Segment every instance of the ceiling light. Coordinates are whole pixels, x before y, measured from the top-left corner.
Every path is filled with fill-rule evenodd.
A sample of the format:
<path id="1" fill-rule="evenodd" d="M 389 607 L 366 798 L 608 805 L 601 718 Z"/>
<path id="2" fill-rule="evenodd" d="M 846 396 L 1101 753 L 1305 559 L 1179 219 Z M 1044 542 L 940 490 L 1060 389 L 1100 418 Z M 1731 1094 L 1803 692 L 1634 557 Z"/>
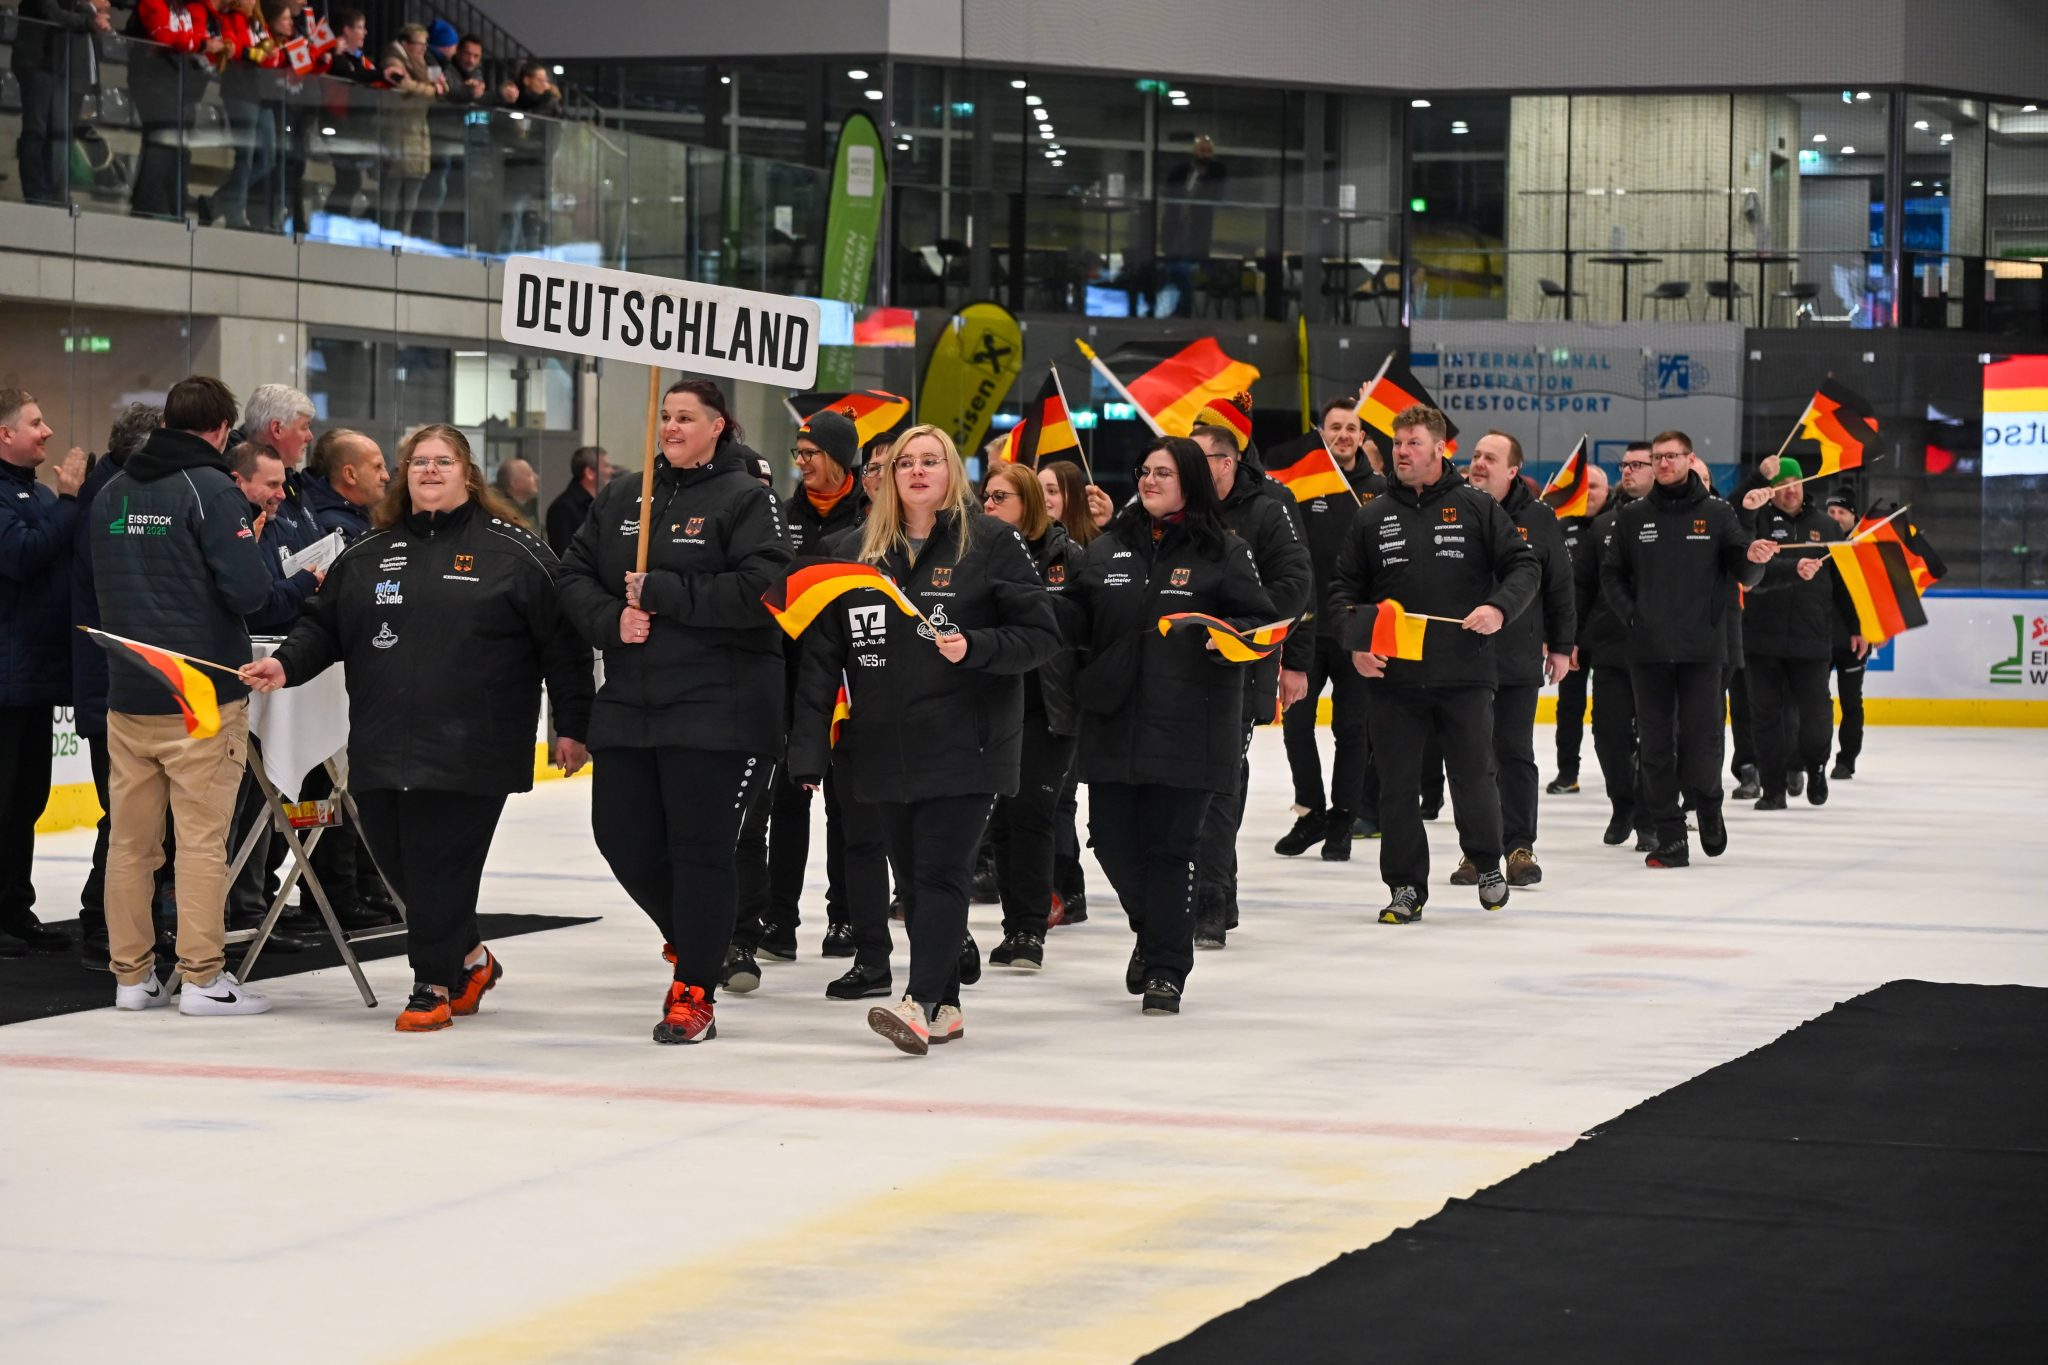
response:
<path id="1" fill-rule="evenodd" d="M 1054 135 L 1053 130 L 1049 127 L 1040 127 L 1039 134 L 1043 139 L 1050 140 Z"/>
<path id="2" fill-rule="evenodd" d="M 1914 122 L 1913 127 L 1919 131 L 1928 131 L 1930 126 L 1927 120 L 1919 120 Z"/>
<path id="3" fill-rule="evenodd" d="M 1823 133 L 1817 133 L 1812 136 L 1812 142 L 1819 144 L 1825 144 L 1828 140 L 1828 136 Z"/>
<path id="4" fill-rule="evenodd" d="M 729 85 L 732 83 L 732 79 L 730 75 L 724 75 L 720 77 L 720 83 L 723 85 Z"/>
<path id="5" fill-rule="evenodd" d="M 1955 135 L 1951 132 L 1946 132 L 1941 135 L 1939 140 L 1945 144 L 1953 141 Z"/>
<path id="6" fill-rule="evenodd" d="M 1945 191 L 1938 189 L 1935 192 L 1935 197 L 1945 197 Z"/>
<path id="7" fill-rule="evenodd" d="M 2020 112 L 2025 113 L 2037 112 L 2038 105 L 2032 103 L 2021 106 Z"/>
<path id="8" fill-rule="evenodd" d="M 865 69 L 849 69 L 846 74 L 849 79 L 857 81 L 862 81 L 867 79 L 869 74 Z"/>
<path id="9" fill-rule="evenodd" d="M 1911 181 L 1910 188 L 1920 188 L 1924 186 L 1924 182 L 1919 180 Z"/>
<path id="10" fill-rule="evenodd" d="M 564 66 L 557 64 L 552 67 L 552 74 L 556 76 L 562 76 L 564 73 Z"/>
<path id="11" fill-rule="evenodd" d="M 881 101 L 884 97 L 884 91 L 870 88 L 863 92 L 865 96 L 869 101 Z"/>
<path id="12" fill-rule="evenodd" d="M 1014 79 L 1010 82 L 1011 88 L 1018 90 L 1022 90 L 1027 88 L 1027 81 L 1023 79 Z"/>
<path id="13" fill-rule="evenodd" d="M 1867 101 L 1872 98 L 1871 93 L 1867 91 L 1859 91 L 1854 94 L 1857 101 Z"/>
<path id="14" fill-rule="evenodd" d="M 1845 146 L 1840 149 L 1839 154 L 1843 156 L 1855 155 L 1856 149 L 1852 146 Z"/>
<path id="15" fill-rule="evenodd" d="M 1169 102 L 1175 107 L 1190 107 L 1191 101 L 1184 97 L 1173 99 Z"/>
<path id="16" fill-rule="evenodd" d="M 1168 90 L 1168 97 L 1171 99 L 1183 99 L 1188 97 L 1186 90 L 1176 89 Z"/>
<path id="17" fill-rule="evenodd" d="M 1453 126 L 1450 131 L 1454 135 L 1465 135 L 1469 133 L 1469 128 L 1462 126 Z"/>
<path id="18" fill-rule="evenodd" d="M 1041 97 L 1034 95 L 1027 95 L 1025 102 L 1028 107 L 1036 107 L 1041 106 L 1043 102 Z"/>
<path id="19" fill-rule="evenodd" d="M 1049 112 L 1042 108 L 1037 108 L 1032 111 L 1035 119 L 1041 122 L 1049 120 Z"/>
<path id="20" fill-rule="evenodd" d="M 1411 108 L 1424 109 L 1432 107 L 1430 100 L 1419 98 L 1411 100 Z"/>
<path id="21" fill-rule="evenodd" d="M 323 136 L 333 136 L 337 135 L 337 130 L 333 127 L 323 127 L 321 131 Z"/>

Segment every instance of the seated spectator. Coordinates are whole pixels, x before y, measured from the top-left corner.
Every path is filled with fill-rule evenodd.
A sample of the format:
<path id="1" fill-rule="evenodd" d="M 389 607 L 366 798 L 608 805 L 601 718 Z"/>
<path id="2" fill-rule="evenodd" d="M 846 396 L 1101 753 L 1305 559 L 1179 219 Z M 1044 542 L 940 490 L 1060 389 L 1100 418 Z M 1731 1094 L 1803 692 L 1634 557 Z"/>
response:
<path id="1" fill-rule="evenodd" d="M 495 486 L 520 513 L 529 530 L 538 530 L 538 476 L 528 461 L 516 457 L 501 464 L 494 479 Z"/>
<path id="2" fill-rule="evenodd" d="M 339 530 L 346 543 L 371 530 L 371 508 L 382 498 L 390 477 L 385 458 L 376 442 L 361 432 L 338 427 L 323 434 L 315 445 L 302 486 L 305 510 L 312 515 L 320 535 Z"/>
<path id="3" fill-rule="evenodd" d="M 22 195 L 26 203 L 62 205 L 68 202 L 69 149 L 84 94 L 96 83 L 98 75 L 94 35 L 109 29 L 105 0 L 22 0 L 9 64 L 20 90 L 20 127 L 18 150 Z"/>
<path id="4" fill-rule="evenodd" d="M 412 234 L 421 191 L 431 165 L 431 141 L 427 118 L 431 103 L 440 93 L 434 70 L 429 64 L 426 27 L 408 23 L 385 52 L 381 64 L 382 77 L 397 94 L 380 116 L 379 127 L 382 167 L 380 173 L 380 224 L 388 231 L 407 236 Z"/>
<path id="5" fill-rule="evenodd" d="M 218 16 L 208 0 L 139 0 L 124 31 L 126 37 L 145 41 L 130 44 L 128 55 L 129 89 L 141 126 L 141 146 L 131 204 L 134 215 L 183 219 L 186 213 L 190 168 L 190 132 L 194 113 L 212 75 L 214 62 L 224 58 L 229 49 Z"/>

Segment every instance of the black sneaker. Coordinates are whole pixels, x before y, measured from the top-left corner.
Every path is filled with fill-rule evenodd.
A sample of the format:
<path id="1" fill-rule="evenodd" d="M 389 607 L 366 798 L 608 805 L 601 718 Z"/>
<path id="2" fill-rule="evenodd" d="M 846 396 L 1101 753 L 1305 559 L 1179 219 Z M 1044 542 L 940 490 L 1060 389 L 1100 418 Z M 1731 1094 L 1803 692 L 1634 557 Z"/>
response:
<path id="1" fill-rule="evenodd" d="M 737 995 L 749 994 L 761 986 L 761 970 L 753 951 L 736 942 L 728 947 L 721 978 L 721 987 Z"/>
<path id="2" fill-rule="evenodd" d="M 1291 830 L 1274 844 L 1274 851 L 1282 856 L 1293 857 L 1298 856 L 1314 845 L 1325 840 L 1327 833 L 1327 816 L 1323 811 L 1317 810 L 1299 816 Z"/>
<path id="3" fill-rule="evenodd" d="M 1555 795 L 1578 794 L 1581 788 L 1576 774 L 1568 775 L 1561 773 L 1545 786 L 1546 794 Z"/>
<path id="4" fill-rule="evenodd" d="M 1477 886 L 1481 880 L 1481 874 L 1469 858 L 1461 858 L 1459 864 L 1448 879 L 1450 885 L 1463 886 Z"/>
<path id="5" fill-rule="evenodd" d="M 1043 966 L 1044 942 L 1041 936 L 1029 933 L 1007 934 L 997 947 L 992 949 L 988 957 L 988 965 L 1008 967 L 1025 971 L 1037 971 Z"/>
<path id="6" fill-rule="evenodd" d="M 1077 924 L 1086 922 L 1088 918 L 1086 895 L 1085 890 L 1061 895 L 1061 923 L 1067 925 Z"/>
<path id="7" fill-rule="evenodd" d="M 997 904 L 1001 899 L 995 871 L 992 866 L 977 867 L 973 877 L 971 887 L 971 902 L 978 904 Z"/>
<path id="8" fill-rule="evenodd" d="M 362 902 L 344 902 L 333 906 L 335 918 L 345 932 L 352 933 L 392 926 L 399 920 L 395 906 L 388 910 Z M 325 928 L 322 922 L 319 930 L 324 937 Z"/>
<path id="9" fill-rule="evenodd" d="M 1433 799 L 1426 798 L 1422 800 L 1420 809 L 1423 821 L 1433 821 L 1440 817 L 1442 806 L 1442 799 L 1440 797 Z"/>
<path id="10" fill-rule="evenodd" d="M 82 967 L 92 970 L 110 970 L 110 946 L 107 931 L 103 928 L 87 930 L 82 934 L 79 946 L 79 959 Z"/>
<path id="11" fill-rule="evenodd" d="M 1655 869 L 1689 867 L 1689 844 L 1683 837 L 1671 843 L 1659 846 L 1646 857 L 1645 866 Z"/>
<path id="12" fill-rule="evenodd" d="M 1418 921 L 1422 912 L 1422 903 L 1417 889 L 1409 885 L 1392 888 L 1389 904 L 1379 912 L 1378 921 L 1383 924 L 1408 924 Z"/>
<path id="13" fill-rule="evenodd" d="M 1654 831 L 1646 828 L 1637 830 L 1637 836 L 1635 846 L 1635 851 L 1642 852 L 1653 852 L 1660 847 Z"/>
<path id="14" fill-rule="evenodd" d="M 1353 819 L 1348 812 L 1333 809 L 1328 816 L 1320 855 L 1322 860 L 1333 862 L 1350 861 Z"/>
<path id="15" fill-rule="evenodd" d="M 764 925 L 756 950 L 759 956 L 780 962 L 794 962 L 798 960 L 798 946 L 794 927 L 774 925 Z"/>
<path id="16" fill-rule="evenodd" d="M 1762 794 L 1760 778 L 1757 768 L 1752 764 L 1745 764 L 1737 769 L 1738 784 L 1731 796 L 1733 800 L 1754 800 Z"/>
<path id="17" fill-rule="evenodd" d="M 854 956 L 856 951 L 853 932 L 849 923 L 833 923 L 828 926 L 823 942 L 821 955 L 828 958 L 848 958 Z"/>
<path id="18" fill-rule="evenodd" d="M 1132 995 L 1142 995 L 1145 989 L 1145 966 L 1141 946 L 1134 946 L 1131 956 L 1127 964 L 1125 979 L 1126 991 Z"/>
<path id="19" fill-rule="evenodd" d="M 1506 877 L 1498 867 L 1481 874 L 1477 883 L 1479 901 L 1482 907 L 1489 911 L 1499 910 L 1508 902 L 1510 890 Z"/>
<path id="20" fill-rule="evenodd" d="M 856 963 L 843 975 L 827 985 L 825 993 L 828 998 L 838 1000 L 856 1000 L 864 998 L 888 996 L 894 993 L 890 968 L 864 965 Z"/>
<path id="21" fill-rule="evenodd" d="M 1167 980 L 1154 978 L 1143 982 L 1141 1012 L 1146 1015 L 1166 1015 L 1179 1013 L 1182 992 L 1180 987 Z"/>
<path id="22" fill-rule="evenodd" d="M 1766 794 L 1759 797 L 1753 804 L 1753 809 L 1761 811 L 1779 811 L 1787 809 L 1787 800 L 1785 794 Z"/>
<path id="23" fill-rule="evenodd" d="M 1853 763 L 1846 759 L 1837 758 L 1830 775 L 1835 780 L 1849 780 L 1854 778 L 1855 772 Z"/>
<path id="24" fill-rule="evenodd" d="M 1806 773 L 1804 769 L 1795 768 L 1787 771 L 1785 787 L 1788 795 L 1795 797 L 1803 795 L 1806 787 Z"/>
<path id="25" fill-rule="evenodd" d="M 1718 857 L 1727 849 L 1728 835 L 1720 804 L 1698 811 L 1698 826 L 1702 850 L 1709 857 Z"/>
<path id="26" fill-rule="evenodd" d="M 974 985 L 982 976 L 982 962 L 978 946 L 970 934 L 964 937 L 960 950 L 959 961 L 959 980 L 962 985 Z"/>
<path id="27" fill-rule="evenodd" d="M 1220 907 L 1198 909 L 1195 919 L 1194 947 L 1199 950 L 1219 950 L 1225 948 L 1227 941 L 1227 928 L 1224 913 Z"/>
<path id="28" fill-rule="evenodd" d="M 1351 832 L 1354 839 L 1369 839 L 1381 837 L 1381 832 L 1376 820 L 1368 816 L 1361 815 L 1354 819 Z"/>
<path id="29" fill-rule="evenodd" d="M 1828 779 L 1824 768 L 1818 765 L 1806 770 L 1806 794 L 1808 802 L 1815 806 L 1825 805 L 1829 795 Z"/>
<path id="30" fill-rule="evenodd" d="M 1632 831 L 1632 813 L 1626 810 L 1618 810 L 1613 813 L 1602 836 L 1603 844 L 1610 846 L 1619 846 L 1627 841 Z"/>

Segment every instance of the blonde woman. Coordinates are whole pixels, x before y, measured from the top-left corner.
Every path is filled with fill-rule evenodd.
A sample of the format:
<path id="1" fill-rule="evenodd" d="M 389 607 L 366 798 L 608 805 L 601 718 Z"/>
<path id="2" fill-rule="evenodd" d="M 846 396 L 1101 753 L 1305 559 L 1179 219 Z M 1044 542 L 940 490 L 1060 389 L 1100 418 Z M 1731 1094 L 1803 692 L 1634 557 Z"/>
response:
<path id="1" fill-rule="evenodd" d="M 815 788 L 830 762 L 847 800 L 876 807 L 895 872 L 909 891 L 910 978 L 903 1001 L 869 1011 L 870 1027 L 913 1056 L 963 1036 L 959 991 L 973 855 L 994 798 L 1016 793 L 1022 754 L 1026 674 L 1049 660 L 1060 646 L 1050 602 L 1023 539 L 1004 522 L 974 510 L 973 493 L 959 452 L 942 429 L 913 427 L 892 448 L 859 544 L 858 559 L 887 573 L 921 614 L 913 619 L 873 590 L 849 594 L 824 613 L 805 636 L 789 751 L 793 780 Z M 834 701 L 844 686 L 850 712 L 832 740 Z"/>

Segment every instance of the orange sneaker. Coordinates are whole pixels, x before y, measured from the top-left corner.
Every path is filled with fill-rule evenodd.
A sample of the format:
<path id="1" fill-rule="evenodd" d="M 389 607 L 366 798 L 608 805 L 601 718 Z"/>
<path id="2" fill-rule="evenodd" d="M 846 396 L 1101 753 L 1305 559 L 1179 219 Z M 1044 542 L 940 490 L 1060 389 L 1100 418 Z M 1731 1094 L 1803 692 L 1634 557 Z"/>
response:
<path id="1" fill-rule="evenodd" d="M 441 1030 L 452 1026 L 452 1017 L 448 998 L 441 996 L 430 985 L 416 984 L 405 1008 L 396 1019 L 395 1029 L 401 1032 L 424 1032 Z"/>
<path id="2" fill-rule="evenodd" d="M 713 1002 L 707 998 L 703 988 L 677 982 L 671 984 L 666 998 L 664 1018 L 653 1028 L 653 1041 L 666 1044 L 691 1044 L 716 1038 Z"/>
<path id="3" fill-rule="evenodd" d="M 482 997 L 494 987 L 504 974 L 501 964 L 486 947 L 484 961 L 472 967 L 465 968 L 464 976 L 457 989 L 452 992 L 448 1003 L 451 1014 L 455 1016 L 469 1016 L 477 1013 Z"/>

